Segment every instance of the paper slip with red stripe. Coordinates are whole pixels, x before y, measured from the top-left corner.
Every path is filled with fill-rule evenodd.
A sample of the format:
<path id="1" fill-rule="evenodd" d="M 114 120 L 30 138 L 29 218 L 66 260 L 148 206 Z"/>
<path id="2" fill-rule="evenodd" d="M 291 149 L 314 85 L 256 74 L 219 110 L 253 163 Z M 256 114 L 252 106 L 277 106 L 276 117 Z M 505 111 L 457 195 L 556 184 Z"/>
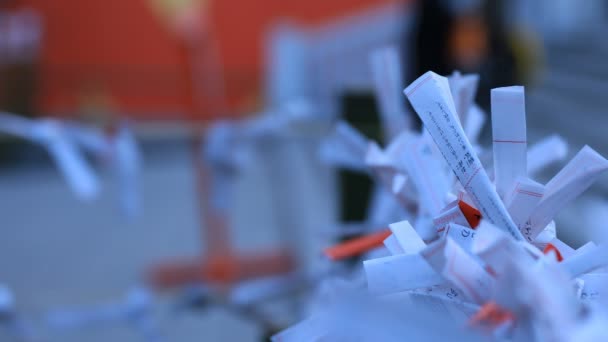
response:
<path id="1" fill-rule="evenodd" d="M 549 243 L 556 239 L 557 233 L 557 228 L 555 222 L 556 221 L 551 221 L 545 228 L 536 238 L 534 242 L 534 245 L 538 247 L 540 250 L 544 250 Z"/>
<path id="2" fill-rule="evenodd" d="M 529 241 L 534 241 L 535 238 L 563 208 L 587 189 L 592 184 L 598 179 L 600 175 L 608 169 L 608 161 L 589 146 L 584 146 L 577 154 L 563 169 L 546 184 L 545 189 L 545 193 L 538 205 L 533 210 L 526 228 L 522 231 Z"/>
<path id="3" fill-rule="evenodd" d="M 548 167 L 564 160 L 568 152 L 568 144 L 562 137 L 556 134 L 553 134 L 531 144 L 528 149 L 526 154 L 527 174 L 529 178 L 533 178 L 539 174 Z M 480 151 L 480 159 L 484 164 L 487 164 L 486 169 L 491 179 L 493 180 L 494 174 L 493 155 L 491 156 L 485 151 Z"/>
<path id="4" fill-rule="evenodd" d="M 492 127 L 493 141 L 494 165 L 496 191 L 503 199 L 518 178 L 522 178 L 527 176 L 526 155 L 527 145 L 524 88 L 520 86 L 512 86 L 492 89 L 491 94 Z"/>
<path id="5" fill-rule="evenodd" d="M 505 194 L 504 201 L 507 209 L 516 225 L 522 229 L 536 206 L 541 200 L 545 191 L 545 187 L 538 183 L 527 178 L 518 178 L 509 191 Z"/>
<path id="6" fill-rule="evenodd" d="M 447 79 L 432 72 L 427 72 L 406 88 L 404 92 L 426 127 L 449 165 L 464 188 L 471 197 L 475 206 L 481 211 L 483 217 L 510 233 L 514 238 L 520 240 L 524 238 L 508 213 L 506 208 L 496 192 L 489 178 L 466 136 L 459 122 L 454 103 L 451 96 Z"/>
<path id="7" fill-rule="evenodd" d="M 481 263 L 477 261 L 475 257 L 469 253 L 458 243 L 448 236 L 446 242 L 444 253 L 447 261 L 441 273 L 444 277 L 462 291 L 473 302 L 477 304 L 482 304 L 490 298 L 493 280 L 489 273 L 484 268 Z M 467 238 L 470 242 L 471 235 Z"/>

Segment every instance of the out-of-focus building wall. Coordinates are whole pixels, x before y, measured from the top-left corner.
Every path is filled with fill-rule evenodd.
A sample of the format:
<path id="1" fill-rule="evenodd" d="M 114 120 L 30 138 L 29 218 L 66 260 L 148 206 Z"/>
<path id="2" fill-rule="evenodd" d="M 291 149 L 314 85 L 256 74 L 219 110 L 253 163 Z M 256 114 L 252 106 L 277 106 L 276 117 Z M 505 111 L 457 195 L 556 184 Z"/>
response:
<path id="1" fill-rule="evenodd" d="M 568 0 L 544 0 L 536 1 L 517 0 L 510 2 L 506 2 L 510 13 L 509 18 L 513 22 L 524 24 L 542 34 L 544 39 L 551 42 L 562 42 L 572 40 L 576 34 L 589 32 L 608 28 L 608 2 L 604 0 L 572 1 Z"/>

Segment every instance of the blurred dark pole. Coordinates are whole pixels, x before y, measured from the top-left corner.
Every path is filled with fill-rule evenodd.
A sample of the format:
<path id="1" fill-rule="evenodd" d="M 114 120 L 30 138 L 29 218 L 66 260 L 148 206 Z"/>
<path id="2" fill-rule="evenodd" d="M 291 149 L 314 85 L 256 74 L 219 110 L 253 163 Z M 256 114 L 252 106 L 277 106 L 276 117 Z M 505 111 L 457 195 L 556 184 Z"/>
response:
<path id="1" fill-rule="evenodd" d="M 0 109 L 31 117 L 36 115 L 36 95 L 38 76 L 38 54 L 41 31 L 40 19 L 34 10 L 23 7 L 19 1 L 0 0 Z"/>
<path id="2" fill-rule="evenodd" d="M 412 41 L 406 41 L 405 50 L 412 55 L 412 64 L 411 80 L 414 80 L 428 70 L 432 70 L 437 73 L 445 75 L 451 72 L 453 68 L 449 59 L 448 48 L 448 43 L 450 31 L 453 25 L 454 19 L 450 12 L 443 6 L 439 4 L 440 0 L 424 0 L 417 3 L 416 7 L 417 13 L 414 20 L 414 32 L 412 37 Z"/>
<path id="3" fill-rule="evenodd" d="M 14 113 L 28 117 L 34 117 L 38 114 L 37 99 L 39 62 L 38 55 L 42 33 L 41 19 L 37 12 L 24 6 L 18 1 L 0 0 L 0 110 Z M 42 150 L 31 145 L 25 144 L 21 141 L 10 136 L 2 136 L 0 143 L 0 161 L 11 163 L 20 162 L 27 160 L 37 160 L 45 155 Z"/>

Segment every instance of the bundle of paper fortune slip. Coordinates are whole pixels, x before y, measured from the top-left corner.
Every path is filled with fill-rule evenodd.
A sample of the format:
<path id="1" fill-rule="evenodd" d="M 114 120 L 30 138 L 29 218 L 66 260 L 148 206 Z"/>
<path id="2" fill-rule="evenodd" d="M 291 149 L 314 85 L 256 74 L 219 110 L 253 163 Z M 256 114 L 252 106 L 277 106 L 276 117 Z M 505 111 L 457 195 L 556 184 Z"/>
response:
<path id="1" fill-rule="evenodd" d="M 385 148 L 381 148 L 377 142 L 369 140 L 361 133 L 344 121 L 338 121 L 333 131 L 325 140 L 321 150 L 321 158 L 331 165 L 344 167 L 356 172 L 368 173 L 379 186 L 373 195 L 380 194 L 384 196 L 374 196 L 366 216 L 366 222 L 372 232 L 379 228 L 385 227 L 391 222 L 407 219 L 414 223 L 417 231 L 425 241 L 430 242 L 437 238 L 437 231 L 445 228 L 441 223 L 455 215 L 464 220 L 461 210 L 466 206 L 470 206 L 472 200 L 461 184 L 456 181 L 455 174 L 444 160 L 442 154 L 427 131 L 417 132 L 405 125 L 392 124 L 389 114 L 382 116 L 387 119 L 386 126 L 402 127 L 399 131 L 391 131 L 386 134 Z M 473 100 L 477 87 L 478 75 L 462 75 L 456 72 L 448 78 L 451 92 L 454 96 L 455 107 L 465 113 L 457 118 L 462 125 L 464 133 L 474 152 L 468 155 L 480 154 L 480 161 L 490 159 L 488 174 L 492 175 L 492 154 L 485 151 L 477 142 L 485 115 Z M 567 154 L 567 145 L 558 135 L 552 135 L 534 144 L 524 155 L 529 162 L 524 164 L 529 175 L 534 176 L 553 162 L 562 160 Z M 393 84 L 387 81 L 382 84 Z M 392 107 L 385 105 L 380 108 Z"/>
<path id="2" fill-rule="evenodd" d="M 566 166 L 544 185 L 532 180 L 529 175 L 543 162 L 530 157 L 546 158 L 550 154 L 563 154 L 559 138 L 551 137 L 534 149 L 543 149 L 545 153 L 527 150 L 524 87 L 493 88 L 491 95 L 492 104 L 493 166 L 485 170 L 478 154 L 479 150 L 472 145 L 464 131 L 451 85 L 446 78 L 428 71 L 403 91 L 423 122 L 427 134 L 457 179 L 453 189 L 461 189 L 455 199 L 443 206 L 433 217 L 436 236 L 432 237 L 407 221 L 389 224 L 390 233 L 383 243 L 389 256 L 365 260 L 363 264 L 367 287 L 352 290 L 357 293 L 349 301 L 367 302 L 358 306 L 343 303 L 312 313 L 311 317 L 274 336 L 274 341 L 329 340 L 337 337 L 366 340 L 366 336 L 389 336 L 388 340 L 400 340 L 404 338 L 432 338 L 438 332 L 449 332 L 450 340 L 470 340 L 470 331 L 480 331 L 484 340 L 505 339 L 533 341 L 589 341 L 606 340 L 608 333 L 604 328 L 608 321 L 608 247 L 589 242 L 576 250 L 557 238 L 554 217 L 594 182 L 608 167 L 608 161 L 588 146 L 583 147 Z M 433 313 L 423 327 L 406 323 L 416 315 L 402 316 L 393 325 L 381 324 L 379 319 L 360 320 L 364 317 L 358 310 L 366 310 L 371 297 L 374 301 L 373 308 L 381 307 L 379 315 L 390 321 L 395 306 L 410 307 Z M 455 321 L 463 330 L 453 329 Z"/>

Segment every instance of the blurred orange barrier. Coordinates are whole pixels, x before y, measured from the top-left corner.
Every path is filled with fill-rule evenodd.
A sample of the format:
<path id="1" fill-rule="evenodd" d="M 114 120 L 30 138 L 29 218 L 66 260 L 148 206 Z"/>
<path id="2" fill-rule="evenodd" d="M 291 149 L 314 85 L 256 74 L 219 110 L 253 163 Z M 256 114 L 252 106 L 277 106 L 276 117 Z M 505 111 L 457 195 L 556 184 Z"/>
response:
<path id="1" fill-rule="evenodd" d="M 209 256 L 205 261 L 195 260 L 185 260 L 166 263 L 154 267 L 148 275 L 148 280 L 156 289 L 169 289 L 183 286 L 188 284 L 207 283 L 228 286 L 237 282 L 262 277 L 287 273 L 295 269 L 295 261 L 291 254 L 284 250 L 273 250 L 275 251 L 246 253 L 238 255 L 227 254 Z"/>

